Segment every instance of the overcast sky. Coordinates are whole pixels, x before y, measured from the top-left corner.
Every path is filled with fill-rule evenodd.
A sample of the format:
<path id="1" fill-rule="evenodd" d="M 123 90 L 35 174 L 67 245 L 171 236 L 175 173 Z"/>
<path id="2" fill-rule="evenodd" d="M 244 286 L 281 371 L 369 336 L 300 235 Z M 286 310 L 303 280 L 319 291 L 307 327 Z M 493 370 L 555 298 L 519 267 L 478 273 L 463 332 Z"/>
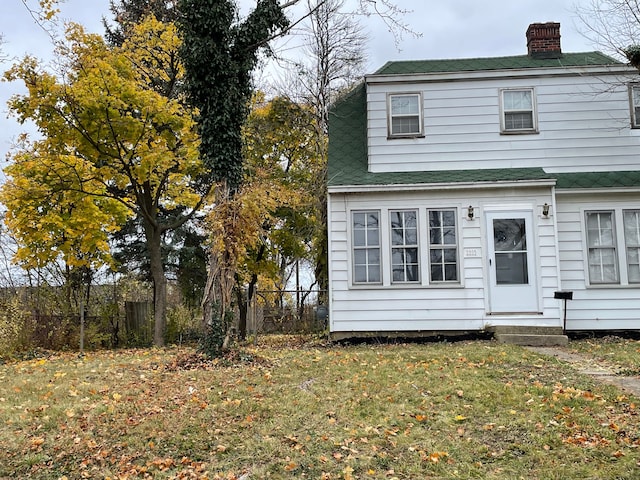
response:
<path id="1" fill-rule="evenodd" d="M 566 52 L 588 51 L 598 49 L 580 34 L 580 25 L 575 15 L 576 5 L 589 5 L 589 0 L 395 0 L 396 5 L 403 9 L 413 11 L 402 19 L 412 30 L 422 34 L 419 38 L 406 34 L 397 46 L 383 22 L 372 16 L 361 21 L 369 36 L 368 60 L 368 71 L 372 72 L 389 60 L 408 59 L 461 58 L 517 55 L 526 54 L 525 32 L 530 23 L 553 21 L 560 22 L 562 49 Z M 3 53 L 11 57 L 21 57 L 27 54 L 46 59 L 51 53 L 51 45 L 47 36 L 33 20 L 21 0 L 2 0 L 3 10 L 0 16 L 0 32 L 4 37 Z M 103 33 L 102 16 L 109 17 L 108 0 L 66 0 L 61 6 L 61 18 L 82 23 L 89 32 Z M 18 87 L 2 82 L 0 86 L 0 158 L 3 159 L 13 140 L 24 129 L 12 119 L 7 119 L 6 102 L 10 95 L 16 92 Z M 254 3 L 249 0 L 241 0 L 245 7 Z M 26 0 L 31 5 L 37 5 L 37 0 Z M 3 72 L 8 66 L 8 62 L 0 65 Z"/>

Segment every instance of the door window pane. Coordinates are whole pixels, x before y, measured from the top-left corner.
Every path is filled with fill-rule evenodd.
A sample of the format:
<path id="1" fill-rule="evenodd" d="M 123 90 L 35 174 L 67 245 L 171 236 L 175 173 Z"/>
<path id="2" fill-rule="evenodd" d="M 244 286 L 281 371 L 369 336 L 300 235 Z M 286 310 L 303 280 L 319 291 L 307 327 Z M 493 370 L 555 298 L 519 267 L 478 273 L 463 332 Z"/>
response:
<path id="1" fill-rule="evenodd" d="M 528 272 L 525 218 L 515 218 L 513 219 L 494 219 L 493 224 L 496 280 L 497 285 L 516 284 L 529 284 Z"/>

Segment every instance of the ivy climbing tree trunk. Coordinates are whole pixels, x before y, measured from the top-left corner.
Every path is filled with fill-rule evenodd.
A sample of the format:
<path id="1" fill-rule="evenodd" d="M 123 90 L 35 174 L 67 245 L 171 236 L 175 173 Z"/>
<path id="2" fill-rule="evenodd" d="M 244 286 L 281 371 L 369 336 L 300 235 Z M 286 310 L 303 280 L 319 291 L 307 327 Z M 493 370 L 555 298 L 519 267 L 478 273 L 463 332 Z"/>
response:
<path id="1" fill-rule="evenodd" d="M 242 127 L 248 115 L 252 91 L 251 73 L 257 65 L 259 49 L 265 48 L 274 34 L 288 26 L 287 18 L 277 0 L 258 0 L 255 8 L 244 21 L 238 21 L 236 3 L 229 0 L 181 0 L 178 5 L 181 16 L 179 26 L 183 39 L 181 54 L 184 63 L 186 76 L 186 89 L 191 103 L 199 110 L 198 127 L 201 140 L 200 156 L 205 167 L 209 172 L 209 180 L 222 186 L 223 195 L 234 196 L 242 184 L 243 174 L 242 141 Z M 219 325 L 224 328 L 227 312 L 231 311 L 231 300 L 236 258 L 229 250 L 212 248 L 207 285 L 203 302 L 205 313 L 204 320 L 207 326 Z M 222 348 L 222 342 L 206 343 L 211 346 L 206 350 L 209 355 L 217 355 Z M 216 304 L 222 322 L 215 322 L 206 312 L 212 315 L 216 312 Z M 212 244 L 224 246 L 227 239 L 221 242 L 213 240 Z M 216 188 L 216 202 L 220 201 L 220 188 Z M 226 335 L 213 335 L 223 339 Z"/>

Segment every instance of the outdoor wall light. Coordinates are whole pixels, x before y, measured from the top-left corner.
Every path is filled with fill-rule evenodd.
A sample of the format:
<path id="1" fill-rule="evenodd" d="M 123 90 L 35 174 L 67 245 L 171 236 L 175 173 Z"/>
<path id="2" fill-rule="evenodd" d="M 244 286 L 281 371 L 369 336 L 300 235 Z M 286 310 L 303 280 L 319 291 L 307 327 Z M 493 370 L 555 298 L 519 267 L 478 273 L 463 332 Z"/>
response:
<path id="1" fill-rule="evenodd" d="M 469 220 L 473 220 L 474 216 L 474 207 L 470 205 L 468 208 L 467 215 L 467 216 Z"/>
<path id="2" fill-rule="evenodd" d="M 542 207 L 542 214 L 544 217 L 548 217 L 549 215 L 550 207 L 548 203 L 545 203 Z"/>

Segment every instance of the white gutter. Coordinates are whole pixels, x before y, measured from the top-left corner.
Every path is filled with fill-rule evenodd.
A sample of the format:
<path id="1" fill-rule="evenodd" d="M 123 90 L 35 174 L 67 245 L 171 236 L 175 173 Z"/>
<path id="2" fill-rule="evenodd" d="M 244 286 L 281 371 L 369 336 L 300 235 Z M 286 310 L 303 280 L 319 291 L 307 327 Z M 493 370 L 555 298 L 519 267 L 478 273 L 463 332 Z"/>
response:
<path id="1" fill-rule="evenodd" d="M 556 195 L 574 195 L 595 194 L 618 193 L 636 193 L 640 191 L 640 186 L 636 187 L 613 187 L 603 188 L 605 187 L 597 188 L 556 188 Z"/>

